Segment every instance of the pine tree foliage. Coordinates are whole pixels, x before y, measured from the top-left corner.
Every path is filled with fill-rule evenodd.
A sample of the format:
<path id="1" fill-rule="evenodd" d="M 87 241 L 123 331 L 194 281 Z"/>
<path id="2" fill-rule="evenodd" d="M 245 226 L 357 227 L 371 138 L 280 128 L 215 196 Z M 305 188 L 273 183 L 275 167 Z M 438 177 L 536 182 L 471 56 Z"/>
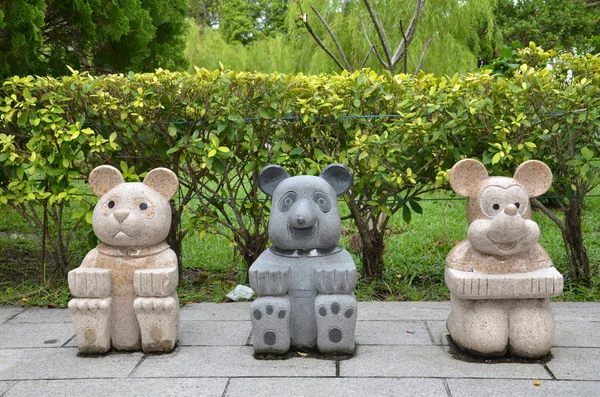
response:
<path id="1" fill-rule="evenodd" d="M 0 24 L 0 65 L 0 78 L 16 74 L 61 75 L 69 73 L 68 67 L 81 70 L 90 70 L 95 73 L 137 71 L 151 71 L 158 67 L 177 68 L 186 65 L 183 54 L 187 0 L 4 0 L 0 5 L 2 20 Z"/>
<path id="2" fill-rule="evenodd" d="M 544 48 L 565 49 L 569 50 L 574 49 L 586 51 L 600 51 L 600 1 L 556 0 L 499 0 L 497 9 L 498 23 L 507 44 L 513 43 L 517 46 L 526 47 L 532 41 Z M 597 43 L 594 48 L 589 48 L 593 43 Z"/>

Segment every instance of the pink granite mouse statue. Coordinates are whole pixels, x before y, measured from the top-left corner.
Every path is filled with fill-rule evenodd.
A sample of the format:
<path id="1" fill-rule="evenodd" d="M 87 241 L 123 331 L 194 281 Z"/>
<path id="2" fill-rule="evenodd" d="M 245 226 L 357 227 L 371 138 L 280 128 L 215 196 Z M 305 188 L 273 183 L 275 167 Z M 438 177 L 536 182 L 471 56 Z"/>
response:
<path id="1" fill-rule="evenodd" d="M 93 212 L 93 229 L 101 244 L 87 254 L 80 267 L 71 271 L 68 278 L 70 291 L 74 297 L 68 304 L 76 331 L 79 352 L 83 354 L 102 354 L 110 349 L 130 351 L 141 349 L 145 352 L 169 352 L 173 350 L 178 339 L 179 315 L 179 305 L 176 289 L 178 283 L 177 256 L 164 241 L 169 232 L 171 223 L 171 207 L 169 201 L 177 192 L 179 185 L 177 176 L 168 169 L 158 168 L 149 172 L 142 183 L 138 182 L 125 183 L 122 175 L 115 167 L 104 165 L 94 169 L 89 176 L 89 185 L 94 194 L 100 198 Z"/>
<path id="2" fill-rule="evenodd" d="M 563 278 L 552 265 L 551 259 L 538 241 L 540 234 L 539 226 L 530 219 L 531 211 L 529 199 L 545 193 L 551 185 L 552 175 L 547 165 L 537 160 L 526 161 L 518 167 L 513 177 L 489 177 L 484 165 L 474 159 L 466 159 L 455 164 L 450 173 L 450 185 L 457 194 L 468 197 L 467 214 L 469 225 L 466 239 L 458 244 L 451 250 L 446 259 L 445 281 L 451 293 L 451 312 L 447 321 L 447 328 L 453 340 L 459 348 L 477 356 L 498 357 L 507 353 L 524 358 L 538 358 L 549 354 L 554 338 L 554 318 L 548 298 L 560 295 L 563 287 Z"/>

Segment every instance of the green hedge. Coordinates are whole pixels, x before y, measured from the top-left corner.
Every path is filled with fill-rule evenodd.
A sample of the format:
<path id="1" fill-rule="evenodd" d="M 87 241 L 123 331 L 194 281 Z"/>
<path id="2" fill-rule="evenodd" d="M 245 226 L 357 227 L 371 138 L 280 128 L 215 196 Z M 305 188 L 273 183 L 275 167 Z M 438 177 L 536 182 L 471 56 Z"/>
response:
<path id="1" fill-rule="evenodd" d="M 90 200 L 82 183 L 94 166 L 108 162 L 122 169 L 127 180 L 135 180 L 154 167 L 165 166 L 177 172 L 183 186 L 174 208 L 175 215 L 171 244 L 176 246 L 190 228 L 227 235 L 249 264 L 265 248 L 268 209 L 257 186 L 257 173 L 268 163 L 281 164 L 293 174 L 303 173 L 316 174 L 330 162 L 343 162 L 355 173 L 355 185 L 346 200 L 363 241 L 363 274 L 378 277 L 383 271 L 384 234 L 390 216 L 400 210 L 408 222 L 412 212 L 421 212 L 417 197 L 425 191 L 446 186 L 449 168 L 463 157 L 478 157 L 488 165 L 489 173 L 508 174 L 525 159 L 536 158 L 546 162 L 554 170 L 554 193 L 558 196 L 583 196 L 597 184 L 600 165 L 600 56 L 547 53 L 533 45 L 520 53 L 521 66 L 508 78 L 485 70 L 460 76 L 406 75 L 380 75 L 368 70 L 348 74 L 312 76 L 252 73 L 198 69 L 194 75 L 159 70 L 151 74 L 108 75 L 98 77 L 77 73 L 60 78 L 36 77 L 15 77 L 4 82 L 0 90 L 0 203 L 40 217 L 28 203 L 44 203 L 46 208 L 76 206 L 76 216 L 89 218 Z M 581 277 L 575 257 L 572 267 L 573 276 Z M 565 214 L 573 198 L 562 200 Z"/>

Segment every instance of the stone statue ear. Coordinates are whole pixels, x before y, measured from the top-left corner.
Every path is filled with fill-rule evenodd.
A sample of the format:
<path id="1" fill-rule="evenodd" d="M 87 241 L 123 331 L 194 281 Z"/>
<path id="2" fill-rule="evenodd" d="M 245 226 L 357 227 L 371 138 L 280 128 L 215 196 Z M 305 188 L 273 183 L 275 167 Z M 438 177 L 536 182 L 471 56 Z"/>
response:
<path id="1" fill-rule="evenodd" d="M 179 183 L 177 175 L 172 171 L 166 168 L 157 168 L 150 171 L 143 180 L 143 183 L 159 193 L 168 201 L 174 197 L 179 188 Z"/>
<path id="2" fill-rule="evenodd" d="M 116 186 L 124 183 L 124 179 L 119 170 L 112 166 L 108 165 L 103 165 L 95 168 L 90 174 L 88 179 L 90 188 L 97 197 L 101 197 Z"/>
<path id="3" fill-rule="evenodd" d="M 351 187 L 353 183 L 353 176 L 349 169 L 345 166 L 341 164 L 330 164 L 324 169 L 319 176 L 324 179 L 333 187 L 336 192 L 338 196 L 340 196 L 347 192 Z"/>
<path id="4" fill-rule="evenodd" d="M 464 159 L 455 164 L 450 171 L 450 184 L 454 192 L 460 195 L 469 197 L 472 196 L 472 192 L 477 188 L 480 181 L 489 177 L 486 169 L 484 165 L 478 161 L 473 159 Z"/>
<path id="5" fill-rule="evenodd" d="M 281 182 L 289 177 L 289 174 L 281 166 L 275 165 L 268 165 L 263 168 L 259 175 L 259 186 L 262 191 L 268 195 L 272 196 L 276 188 Z"/>
<path id="6" fill-rule="evenodd" d="M 520 165 L 515 172 L 513 179 L 523 186 L 527 191 L 530 197 L 536 197 L 545 193 L 550 187 L 552 183 L 552 173 L 549 167 L 543 162 L 536 160 L 529 160 Z"/>

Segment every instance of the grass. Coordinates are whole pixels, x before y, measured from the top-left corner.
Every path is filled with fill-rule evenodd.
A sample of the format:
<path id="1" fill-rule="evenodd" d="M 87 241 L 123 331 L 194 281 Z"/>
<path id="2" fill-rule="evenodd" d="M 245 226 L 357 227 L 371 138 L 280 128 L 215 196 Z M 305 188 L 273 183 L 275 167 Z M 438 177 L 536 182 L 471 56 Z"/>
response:
<path id="1" fill-rule="evenodd" d="M 445 300 L 450 297 L 443 281 L 445 256 L 456 243 L 466 237 L 467 223 L 465 213 L 465 200 L 457 199 L 453 194 L 439 191 L 424 197 L 421 203 L 423 215 L 413 214 L 411 223 L 407 225 L 399 213 L 391 219 L 384 257 L 386 269 L 383 281 L 360 280 L 356 293 L 359 300 Z M 41 306 L 47 305 L 64 307 L 70 296 L 64 280 L 50 287 L 40 287 L 39 276 L 39 259 L 41 254 L 39 239 L 24 223 L 17 212 L 5 212 L 0 218 L 0 304 L 19 304 Z M 206 301 L 222 302 L 226 300 L 226 294 L 238 284 L 246 284 L 246 266 L 229 241 L 224 237 L 193 232 L 183 240 L 183 251 L 184 271 L 183 284 L 178 291 L 181 302 Z M 600 261 L 600 197 L 594 197 L 593 193 L 586 200 L 583 225 L 585 242 L 593 274 L 591 285 L 585 286 L 565 277 L 565 290 L 557 300 L 576 301 L 600 301 L 600 280 L 598 269 Z M 546 216 L 535 211 L 531 217 L 539 224 L 542 234 L 540 242 L 548 252 L 558 270 L 564 274 L 568 274 L 568 265 L 560 231 Z M 357 233 L 352 220 L 343 220 L 343 236 L 340 244 L 351 252 L 360 271 L 361 255 L 351 251 L 350 237 Z M 348 213 L 347 208 L 342 208 L 342 214 Z"/>

